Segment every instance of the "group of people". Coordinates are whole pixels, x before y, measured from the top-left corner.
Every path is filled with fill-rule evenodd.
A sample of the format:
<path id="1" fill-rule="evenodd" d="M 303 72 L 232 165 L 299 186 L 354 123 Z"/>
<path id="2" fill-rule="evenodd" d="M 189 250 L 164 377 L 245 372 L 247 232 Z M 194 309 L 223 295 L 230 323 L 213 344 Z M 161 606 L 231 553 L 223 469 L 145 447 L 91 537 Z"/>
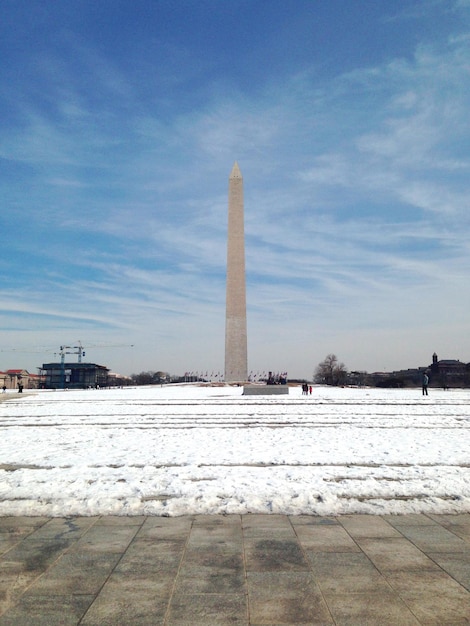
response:
<path id="1" fill-rule="evenodd" d="M 21 393 L 23 392 L 24 385 L 22 383 L 18 383 L 18 392 Z M 2 393 L 6 393 L 7 388 L 6 385 L 3 385 L 2 388 Z"/>
<path id="2" fill-rule="evenodd" d="M 428 374 L 425 372 L 423 373 L 422 382 L 422 394 L 427 396 L 428 394 L 429 378 Z M 312 393 L 312 386 L 307 384 L 308 383 L 303 383 L 302 386 L 302 395 L 311 395 Z"/>

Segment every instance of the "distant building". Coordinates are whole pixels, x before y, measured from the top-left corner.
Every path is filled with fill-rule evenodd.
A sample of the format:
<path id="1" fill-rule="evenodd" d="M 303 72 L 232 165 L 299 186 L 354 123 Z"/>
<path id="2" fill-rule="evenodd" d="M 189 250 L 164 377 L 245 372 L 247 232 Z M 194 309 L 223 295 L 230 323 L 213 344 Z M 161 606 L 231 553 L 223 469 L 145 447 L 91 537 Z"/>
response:
<path id="1" fill-rule="evenodd" d="M 41 383 L 41 377 L 36 374 L 30 374 L 26 369 L 10 369 L 4 372 L 0 372 L 0 387 L 4 386 L 8 389 L 18 389 L 18 385 L 22 385 L 24 389 L 35 389 L 39 387 Z"/>
<path id="2" fill-rule="evenodd" d="M 65 363 L 58 362 L 43 364 L 41 371 L 44 382 L 44 387 L 48 389 L 80 389 L 104 387 L 108 386 L 108 375 L 109 369 L 104 366 L 92 363 Z"/>
<path id="3" fill-rule="evenodd" d="M 118 373 L 112 372 L 108 372 L 108 386 L 116 387 L 117 386 L 127 386 L 132 384 L 132 378 L 129 376 L 125 376 Z"/>
<path id="4" fill-rule="evenodd" d="M 453 387 L 457 388 L 470 387 L 470 363 L 464 363 L 458 360 L 452 359 L 439 360 L 435 352 L 432 357 L 432 364 L 415 368 L 411 368 L 389 372 L 376 372 L 372 373 L 360 372 L 349 372 L 347 380 L 348 384 L 395 388 L 404 387 L 413 387 L 422 385 L 423 374 L 427 373 L 430 379 L 430 385 L 434 387 L 441 387 L 446 388 Z"/>
<path id="5" fill-rule="evenodd" d="M 439 360 L 437 355 L 435 352 L 432 357 L 432 363 L 428 368 L 431 374 L 431 383 L 437 385 L 445 387 L 450 386 L 467 386 L 470 382 L 470 364 L 466 364 L 458 360 L 450 359 Z"/>

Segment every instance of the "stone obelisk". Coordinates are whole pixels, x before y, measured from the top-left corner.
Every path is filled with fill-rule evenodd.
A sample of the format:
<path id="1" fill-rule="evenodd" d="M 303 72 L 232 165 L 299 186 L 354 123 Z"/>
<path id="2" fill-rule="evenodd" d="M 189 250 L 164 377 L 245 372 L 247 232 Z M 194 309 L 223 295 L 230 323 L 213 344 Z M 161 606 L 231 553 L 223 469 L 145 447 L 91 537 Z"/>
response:
<path id="1" fill-rule="evenodd" d="M 225 346 L 225 382 L 246 382 L 248 377 L 247 354 L 246 292 L 245 263 L 244 217 L 243 180 L 237 161 L 235 162 L 229 177 L 228 214 L 227 261 L 226 294 L 226 323 Z"/>

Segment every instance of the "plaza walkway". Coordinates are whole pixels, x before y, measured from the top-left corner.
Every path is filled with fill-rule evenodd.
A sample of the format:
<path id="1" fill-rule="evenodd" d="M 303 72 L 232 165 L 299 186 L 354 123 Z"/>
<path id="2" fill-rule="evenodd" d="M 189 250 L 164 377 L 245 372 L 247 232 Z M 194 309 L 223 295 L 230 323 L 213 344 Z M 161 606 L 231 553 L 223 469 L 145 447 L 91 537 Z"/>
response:
<path id="1" fill-rule="evenodd" d="M 111 626 L 198 626 L 237 625 L 396 626 L 441 625 L 454 626 L 470 624 L 470 514 L 458 515 L 352 516 L 330 517 L 259 515 L 160 517 L 0 518 L 0 626 L 52 626 L 56 625 Z"/>

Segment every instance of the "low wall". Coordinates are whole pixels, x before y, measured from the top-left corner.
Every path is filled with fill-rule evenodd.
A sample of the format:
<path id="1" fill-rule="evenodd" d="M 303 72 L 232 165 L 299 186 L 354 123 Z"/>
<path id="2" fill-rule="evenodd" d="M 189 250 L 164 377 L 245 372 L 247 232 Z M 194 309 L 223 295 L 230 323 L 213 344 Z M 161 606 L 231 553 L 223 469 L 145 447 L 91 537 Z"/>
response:
<path id="1" fill-rule="evenodd" d="M 276 395 L 289 394 L 289 387 L 286 385 L 244 385 L 243 395 Z"/>

